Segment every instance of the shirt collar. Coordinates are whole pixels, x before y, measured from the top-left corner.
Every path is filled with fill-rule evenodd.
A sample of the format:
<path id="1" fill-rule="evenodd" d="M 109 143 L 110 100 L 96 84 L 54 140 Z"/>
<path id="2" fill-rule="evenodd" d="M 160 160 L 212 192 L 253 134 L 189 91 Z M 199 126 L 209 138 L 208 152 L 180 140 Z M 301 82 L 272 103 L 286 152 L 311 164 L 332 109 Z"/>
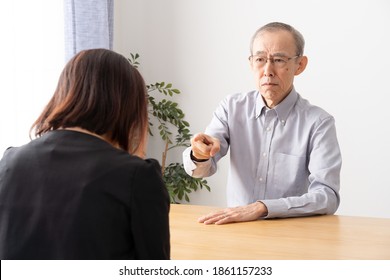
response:
<path id="1" fill-rule="evenodd" d="M 295 104 L 298 98 L 298 93 L 296 92 L 294 86 L 291 91 L 282 102 L 277 105 L 274 109 L 276 112 L 278 118 L 281 122 L 284 126 L 285 124 L 288 116 L 291 110 Z M 267 107 L 263 99 L 261 94 L 258 92 L 256 103 L 256 118 L 258 118 L 261 114 L 265 112 Z"/>

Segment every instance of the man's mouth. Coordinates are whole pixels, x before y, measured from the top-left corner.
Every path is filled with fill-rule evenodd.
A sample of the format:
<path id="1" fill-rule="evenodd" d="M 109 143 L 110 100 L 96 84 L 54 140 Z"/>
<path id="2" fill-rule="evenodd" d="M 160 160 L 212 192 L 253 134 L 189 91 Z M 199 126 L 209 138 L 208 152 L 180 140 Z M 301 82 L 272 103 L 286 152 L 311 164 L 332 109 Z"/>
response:
<path id="1" fill-rule="evenodd" d="M 266 83 L 262 83 L 261 86 L 273 86 L 278 85 L 276 83 L 264 82 Z"/>

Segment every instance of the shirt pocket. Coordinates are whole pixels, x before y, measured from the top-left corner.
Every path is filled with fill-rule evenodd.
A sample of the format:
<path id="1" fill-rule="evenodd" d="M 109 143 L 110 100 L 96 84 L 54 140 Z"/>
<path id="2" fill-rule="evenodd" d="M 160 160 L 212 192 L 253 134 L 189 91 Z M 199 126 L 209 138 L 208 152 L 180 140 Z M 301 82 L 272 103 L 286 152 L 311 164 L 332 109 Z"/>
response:
<path id="1" fill-rule="evenodd" d="M 273 190 L 274 197 L 272 198 L 277 198 L 293 196 L 299 196 L 307 192 L 309 183 L 308 178 L 309 174 L 307 164 L 306 156 L 301 156 L 291 155 L 283 153 L 275 153 L 275 159 L 274 168 L 272 172 L 270 186 Z"/>

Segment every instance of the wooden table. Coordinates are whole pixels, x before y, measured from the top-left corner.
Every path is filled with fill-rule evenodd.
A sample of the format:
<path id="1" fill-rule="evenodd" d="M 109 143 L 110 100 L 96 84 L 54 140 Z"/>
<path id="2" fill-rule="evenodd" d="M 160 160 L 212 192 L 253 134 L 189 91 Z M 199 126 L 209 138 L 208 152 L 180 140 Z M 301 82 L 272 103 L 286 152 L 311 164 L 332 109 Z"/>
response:
<path id="1" fill-rule="evenodd" d="M 369 260 L 390 260 L 390 219 L 329 215 L 297 218 L 262 220 L 250 222 L 221 225 L 206 225 L 197 222 L 197 218 L 202 215 L 218 209 L 216 207 L 172 204 L 170 215 L 171 245 L 171 259 L 176 260 L 206 260 L 217 259 L 221 260 L 234 259 L 241 259 L 254 260 L 258 259 L 277 260 L 287 260 L 291 259 L 306 260 L 312 259 L 319 260 L 336 260 L 345 259 L 356 260 L 360 259 Z"/>

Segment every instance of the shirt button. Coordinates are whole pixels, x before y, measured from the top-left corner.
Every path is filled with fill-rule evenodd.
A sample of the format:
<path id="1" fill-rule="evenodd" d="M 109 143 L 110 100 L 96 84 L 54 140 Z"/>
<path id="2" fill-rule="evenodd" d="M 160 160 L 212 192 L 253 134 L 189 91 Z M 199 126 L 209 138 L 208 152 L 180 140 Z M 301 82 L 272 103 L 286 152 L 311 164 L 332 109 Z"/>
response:
<path id="1" fill-rule="evenodd" d="M 271 131 L 271 127 L 267 127 L 266 130 L 267 132 Z"/>
<path id="2" fill-rule="evenodd" d="M 262 183 L 263 179 L 262 176 L 261 178 L 260 176 L 259 181 L 261 181 Z"/>
<path id="3" fill-rule="evenodd" d="M 263 157 L 267 157 L 267 153 L 263 153 Z"/>

